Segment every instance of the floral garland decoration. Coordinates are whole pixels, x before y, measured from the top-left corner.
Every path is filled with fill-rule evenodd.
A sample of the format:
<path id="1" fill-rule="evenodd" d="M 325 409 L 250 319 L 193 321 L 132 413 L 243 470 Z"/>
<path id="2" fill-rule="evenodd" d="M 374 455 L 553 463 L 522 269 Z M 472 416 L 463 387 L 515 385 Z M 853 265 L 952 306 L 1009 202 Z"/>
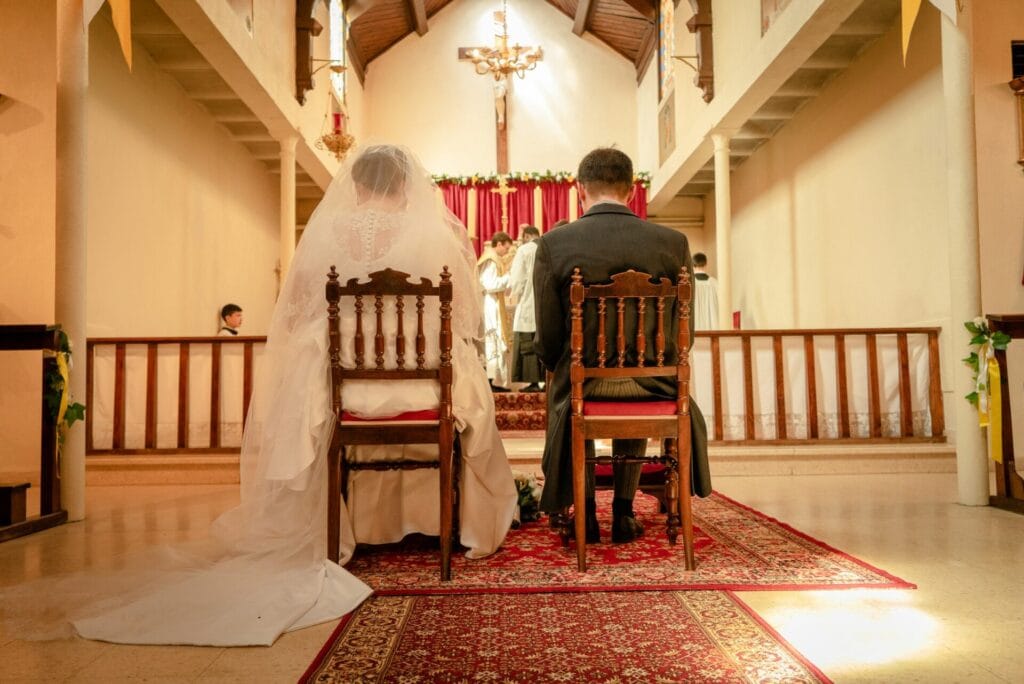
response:
<path id="1" fill-rule="evenodd" d="M 63 330 L 57 330 L 58 348 L 56 352 L 56 365 L 48 367 L 45 377 L 45 392 L 44 399 L 50 419 L 56 425 L 58 442 L 58 453 L 64 445 L 66 429 L 71 427 L 76 422 L 85 418 L 85 405 L 72 401 L 69 388 L 70 371 L 73 367 L 72 356 L 72 346 L 69 338 Z"/>
<path id="2" fill-rule="evenodd" d="M 973 335 L 969 343 L 972 350 L 968 357 L 964 358 L 963 362 L 971 368 L 974 374 L 974 384 L 975 390 L 964 397 L 981 412 L 987 413 L 990 390 L 999 388 L 990 388 L 988 383 L 989 369 L 991 364 L 995 363 L 994 352 L 998 350 L 1005 350 L 1011 339 L 1006 333 L 999 331 L 993 332 L 989 329 L 986 319 L 982 317 L 978 317 L 965 323 L 965 328 Z"/>
<path id="3" fill-rule="evenodd" d="M 555 171 L 547 170 L 543 172 L 513 172 L 506 174 L 487 174 L 457 175 L 439 174 L 431 176 L 436 184 L 446 183 L 463 186 L 490 183 L 497 183 L 503 178 L 507 181 L 538 182 L 558 182 L 573 183 L 576 179 L 574 173 L 566 171 Z M 635 173 L 634 181 L 641 183 L 645 189 L 649 189 L 651 184 L 651 173 L 644 171 Z"/>

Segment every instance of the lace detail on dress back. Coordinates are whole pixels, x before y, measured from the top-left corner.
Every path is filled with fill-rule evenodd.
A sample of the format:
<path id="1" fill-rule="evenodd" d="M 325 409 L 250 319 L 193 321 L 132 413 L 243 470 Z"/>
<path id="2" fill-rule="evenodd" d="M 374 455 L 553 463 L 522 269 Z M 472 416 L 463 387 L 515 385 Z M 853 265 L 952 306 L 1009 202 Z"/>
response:
<path id="1" fill-rule="evenodd" d="M 342 242 L 341 246 L 352 260 L 358 263 L 367 265 L 367 273 L 376 270 L 375 266 L 390 252 L 401 227 L 398 214 L 370 207 L 347 218 L 350 230 L 340 230 L 335 233 Z"/>

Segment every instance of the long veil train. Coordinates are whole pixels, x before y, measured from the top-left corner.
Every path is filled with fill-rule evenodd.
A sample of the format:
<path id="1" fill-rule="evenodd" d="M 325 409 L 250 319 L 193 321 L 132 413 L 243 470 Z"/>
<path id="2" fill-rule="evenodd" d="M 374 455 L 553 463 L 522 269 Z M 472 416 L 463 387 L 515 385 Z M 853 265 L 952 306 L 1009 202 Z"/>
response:
<path id="1" fill-rule="evenodd" d="M 326 560 L 326 449 L 332 429 L 326 339 L 325 273 L 335 264 L 343 277 L 361 276 L 385 266 L 434 280 L 445 264 L 451 269 L 455 286 L 453 330 L 461 343 L 455 356 L 455 414 L 465 445 L 467 482 L 478 485 L 467 501 L 481 516 L 461 538 L 473 556 L 493 552 L 504 538 L 515 504 L 515 491 L 507 461 L 493 422 L 493 399 L 472 388 L 482 374 L 468 341 L 477 334 L 480 313 L 472 252 L 464 229 L 439 200 L 428 174 L 408 150 L 378 145 L 353 154 L 339 172 L 304 231 L 273 314 L 261 368 L 250 407 L 241 452 L 241 503 L 215 521 L 208 541 L 185 548 L 149 550 L 125 569 L 108 575 L 93 571 L 52 584 L 54 603 L 69 607 L 76 631 L 89 639 L 145 644 L 270 645 L 283 632 L 334 619 L 356 608 L 372 590 L 338 565 Z M 0 590 L 7 613 L 19 611 L 30 594 L 27 588 L 15 586 Z M 355 541 L 350 521 L 343 509 L 343 550 L 350 553 Z M 429 402 L 437 399 L 415 389 L 400 393 L 407 403 Z M 379 397 L 367 412 L 389 407 Z M 357 405 L 358 387 L 345 407 Z"/>

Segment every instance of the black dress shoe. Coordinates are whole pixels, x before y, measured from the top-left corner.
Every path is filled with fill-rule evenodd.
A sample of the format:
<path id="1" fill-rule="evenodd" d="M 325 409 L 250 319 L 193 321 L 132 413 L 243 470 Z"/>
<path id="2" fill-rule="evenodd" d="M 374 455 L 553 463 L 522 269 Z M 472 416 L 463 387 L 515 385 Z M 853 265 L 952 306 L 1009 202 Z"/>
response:
<path id="1" fill-rule="evenodd" d="M 588 544 L 596 544 L 600 543 L 600 530 L 598 521 L 596 515 L 587 514 L 585 520 L 585 542 Z M 575 516 L 570 516 L 567 523 L 570 539 L 574 538 L 575 532 Z"/>
<path id="2" fill-rule="evenodd" d="M 535 393 L 543 391 L 538 384 L 534 383 L 523 388 L 520 392 Z"/>
<path id="3" fill-rule="evenodd" d="M 612 530 L 612 542 L 617 544 L 631 542 L 643 535 L 644 529 L 642 525 L 632 516 L 618 516 L 613 519 Z"/>
<path id="4" fill-rule="evenodd" d="M 595 544 L 600 543 L 600 529 L 596 514 L 591 514 L 587 513 L 585 521 L 585 540 L 587 544 Z"/>

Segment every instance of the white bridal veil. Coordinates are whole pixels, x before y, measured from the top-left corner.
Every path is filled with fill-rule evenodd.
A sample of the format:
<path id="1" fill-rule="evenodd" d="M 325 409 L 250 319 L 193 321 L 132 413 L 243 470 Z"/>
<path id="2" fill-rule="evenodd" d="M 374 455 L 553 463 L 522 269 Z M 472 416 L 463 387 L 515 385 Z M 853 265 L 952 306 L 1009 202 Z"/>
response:
<path id="1" fill-rule="evenodd" d="M 333 425 L 329 399 L 325 281 L 330 265 L 338 268 L 342 282 L 387 267 L 436 280 L 443 266 L 450 267 L 455 285 L 453 326 L 456 337 L 473 338 L 480 316 L 473 255 L 464 228 L 443 205 L 427 172 L 407 149 L 377 145 L 357 152 L 343 165 L 304 231 L 275 309 L 245 429 L 241 454 L 241 504 L 216 520 L 202 552 L 149 552 L 142 563 L 132 563 L 132 571 L 103 577 L 117 583 L 102 590 L 116 597 L 89 609 L 89 617 L 77 617 L 72 624 L 83 637 L 117 642 L 152 644 L 269 645 L 283 632 L 339 617 L 357 607 L 372 590 L 342 568 L 326 559 L 326 450 Z M 360 387 L 346 385 L 345 409 L 375 414 L 406 411 L 406 406 L 375 399 L 361 406 Z M 436 402 L 427 386 L 401 394 L 411 404 Z M 344 524 L 346 550 L 354 545 L 350 525 Z"/>

